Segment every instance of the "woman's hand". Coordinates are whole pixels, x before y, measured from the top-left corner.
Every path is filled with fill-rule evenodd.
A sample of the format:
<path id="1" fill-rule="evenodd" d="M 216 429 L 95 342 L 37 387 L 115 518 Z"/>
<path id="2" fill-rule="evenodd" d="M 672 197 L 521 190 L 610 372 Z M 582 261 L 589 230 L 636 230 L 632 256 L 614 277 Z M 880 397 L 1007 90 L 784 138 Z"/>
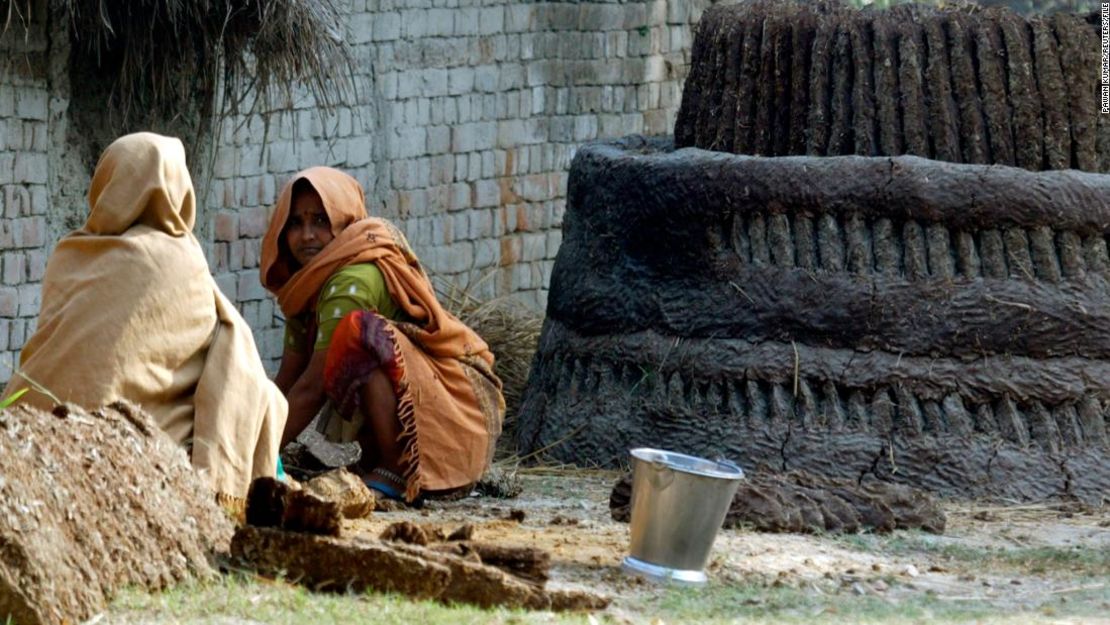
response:
<path id="1" fill-rule="evenodd" d="M 320 350 L 312 353 L 311 358 L 307 358 L 307 365 L 286 394 L 289 407 L 289 413 L 281 445 L 283 447 L 298 436 L 309 424 L 325 403 L 324 372 L 327 350 Z M 285 366 L 285 357 L 281 366 Z"/>
<path id="2" fill-rule="evenodd" d="M 283 352 L 279 369 L 274 381 L 274 383 L 287 398 L 291 389 L 304 372 L 308 365 L 313 352 L 296 352 L 286 348 Z"/>

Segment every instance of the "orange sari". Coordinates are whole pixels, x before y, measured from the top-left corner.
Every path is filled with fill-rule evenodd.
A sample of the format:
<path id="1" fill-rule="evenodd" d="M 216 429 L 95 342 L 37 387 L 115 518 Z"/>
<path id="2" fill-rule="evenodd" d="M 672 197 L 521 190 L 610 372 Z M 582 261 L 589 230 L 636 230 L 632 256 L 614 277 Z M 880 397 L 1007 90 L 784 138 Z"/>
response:
<path id="1" fill-rule="evenodd" d="M 389 294 L 411 321 L 396 322 L 379 319 L 394 353 L 391 376 L 398 402 L 397 412 L 401 425 L 406 498 L 412 500 L 422 492 L 453 489 L 475 483 L 490 463 L 505 411 L 500 381 L 492 372 L 494 357 L 483 339 L 440 305 L 429 279 L 401 232 L 387 220 L 367 217 L 361 186 L 351 177 L 333 168 L 317 167 L 298 173 L 283 187 L 262 246 L 261 273 L 262 285 L 275 294 L 286 317 L 300 315 L 312 308 L 323 285 L 339 269 L 355 263 L 374 263 L 383 274 Z M 280 239 L 290 212 L 294 184 L 305 178 L 319 194 L 331 223 L 334 239 L 305 266 L 296 271 Z M 350 405 L 351 392 L 335 379 L 372 337 L 367 336 L 366 316 L 356 310 L 341 322 L 329 348 L 325 385 L 334 406 Z"/>

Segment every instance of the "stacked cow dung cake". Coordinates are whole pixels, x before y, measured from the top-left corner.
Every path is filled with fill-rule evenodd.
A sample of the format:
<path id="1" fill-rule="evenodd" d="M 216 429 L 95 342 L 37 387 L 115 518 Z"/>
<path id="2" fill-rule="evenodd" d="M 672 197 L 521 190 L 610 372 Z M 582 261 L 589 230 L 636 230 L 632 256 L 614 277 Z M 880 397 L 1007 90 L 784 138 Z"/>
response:
<path id="1" fill-rule="evenodd" d="M 572 164 L 562 245 L 554 268 L 544 328 L 519 417 L 518 440 L 525 453 L 539 451 L 559 461 L 615 466 L 625 462 L 628 448 L 644 445 L 707 456 L 727 455 L 749 468 L 807 471 L 828 477 L 901 482 L 943 494 L 1023 499 L 1070 495 L 1098 504 L 1110 490 L 1106 417 L 1110 396 L 1110 176 L 1102 175 L 1107 152 L 1088 55 L 1097 52 L 1094 28 L 1080 15 L 1025 19 L 1008 11 L 901 7 L 886 11 L 855 11 L 836 4 L 776 2 L 717 7 L 703 16 L 674 140 L 633 138 L 583 147 Z"/>
<path id="2" fill-rule="evenodd" d="M 699 23 L 692 64 L 675 130 L 675 144 L 743 154 L 828 156 L 854 154 L 866 156 L 911 154 L 950 162 L 1012 165 L 1032 170 L 1069 169 L 1110 172 L 1110 119 L 1100 115 L 1098 61 L 1100 45 L 1097 15 L 1082 16 L 1063 13 L 1025 18 L 1006 9 L 979 10 L 973 6 L 941 9 L 920 5 L 900 5 L 885 11 L 855 11 L 838 3 L 759 0 L 710 9 Z"/>

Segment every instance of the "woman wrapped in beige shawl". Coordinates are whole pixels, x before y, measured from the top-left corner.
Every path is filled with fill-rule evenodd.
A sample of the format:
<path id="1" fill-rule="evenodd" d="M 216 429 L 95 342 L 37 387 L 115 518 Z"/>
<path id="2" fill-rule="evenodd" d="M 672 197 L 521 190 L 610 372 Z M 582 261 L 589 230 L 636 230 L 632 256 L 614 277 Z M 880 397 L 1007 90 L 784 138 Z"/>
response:
<path id="1" fill-rule="evenodd" d="M 234 506 L 241 504 L 253 477 L 273 476 L 288 407 L 279 390 L 267 379 L 249 328 L 233 305 L 222 295 L 211 276 L 200 245 L 192 233 L 195 217 L 195 196 L 181 141 L 145 132 L 119 138 L 103 152 L 94 174 L 88 198 L 91 211 L 84 227 L 62 238 L 50 258 L 42 286 L 42 303 L 36 331 L 21 351 L 20 367 L 1 397 L 31 387 L 19 401 L 49 410 L 54 399 L 35 389 L 46 389 L 56 398 L 91 409 L 122 398 L 138 404 L 178 443 L 191 445 L 193 466 L 205 471 L 219 501 Z"/>

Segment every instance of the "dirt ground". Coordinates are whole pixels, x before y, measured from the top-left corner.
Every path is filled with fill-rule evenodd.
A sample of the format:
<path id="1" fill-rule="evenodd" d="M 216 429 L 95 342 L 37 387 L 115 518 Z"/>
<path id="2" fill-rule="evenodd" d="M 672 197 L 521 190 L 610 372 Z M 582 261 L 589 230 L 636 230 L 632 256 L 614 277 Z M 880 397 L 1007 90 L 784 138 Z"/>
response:
<path id="1" fill-rule="evenodd" d="M 940 601 L 985 603 L 1003 612 L 1013 609 L 1030 610 L 1067 602 L 1071 596 L 1097 602 L 1092 612 L 1110 616 L 1110 510 L 1047 505 L 1005 506 L 952 503 L 948 504 L 948 527 L 944 536 L 904 531 L 885 536 L 822 536 L 758 533 L 741 529 L 720 531 L 708 569 L 712 582 L 792 587 L 817 594 L 842 593 L 879 596 L 894 601 L 925 594 Z M 551 587 L 589 589 L 613 597 L 608 615 L 640 620 L 643 602 L 659 595 L 661 588 L 621 573 L 620 561 L 628 552 L 629 526 L 610 520 L 607 497 L 617 476 L 609 473 L 569 474 L 557 473 L 524 476 L 524 492 L 514 500 L 474 497 L 452 502 L 431 502 L 422 509 L 376 514 L 372 519 L 349 522 L 350 534 L 376 537 L 389 524 L 402 519 L 442 527 L 448 531 L 466 523 L 474 524 L 476 541 L 535 546 L 551 550 L 553 561 Z M 515 510 L 525 513 L 522 522 L 509 519 Z M 1081 622 L 1109 622 L 1098 617 Z"/>
<path id="2" fill-rule="evenodd" d="M 550 470 L 520 475 L 522 494 L 510 500 L 477 495 L 450 502 L 429 502 L 424 508 L 375 513 L 370 519 L 344 522 L 343 534 L 375 538 L 392 523 L 405 520 L 448 533 L 468 523 L 474 527 L 473 541 L 544 548 L 553 555 L 549 588 L 589 590 L 613 599 L 607 610 L 593 614 L 516 613 L 410 603 L 404 599 L 293 591 L 295 582 L 231 575 L 215 586 L 188 585 L 162 593 L 124 593 L 106 614 L 101 625 L 127 625 L 299 623 L 395 622 L 499 624 L 564 623 L 631 625 L 673 625 L 677 623 L 752 623 L 760 625 L 829 625 L 842 623 L 1023 625 L 1029 623 L 1110 625 L 1110 510 L 1059 504 L 1017 505 L 947 502 L 948 524 L 943 536 L 914 531 L 843 536 L 758 533 L 744 528 L 720 531 L 708 567 L 710 582 L 704 589 L 691 591 L 653 584 L 621 573 L 620 561 L 628 552 L 629 528 L 610 519 L 608 501 L 616 473 Z"/>

